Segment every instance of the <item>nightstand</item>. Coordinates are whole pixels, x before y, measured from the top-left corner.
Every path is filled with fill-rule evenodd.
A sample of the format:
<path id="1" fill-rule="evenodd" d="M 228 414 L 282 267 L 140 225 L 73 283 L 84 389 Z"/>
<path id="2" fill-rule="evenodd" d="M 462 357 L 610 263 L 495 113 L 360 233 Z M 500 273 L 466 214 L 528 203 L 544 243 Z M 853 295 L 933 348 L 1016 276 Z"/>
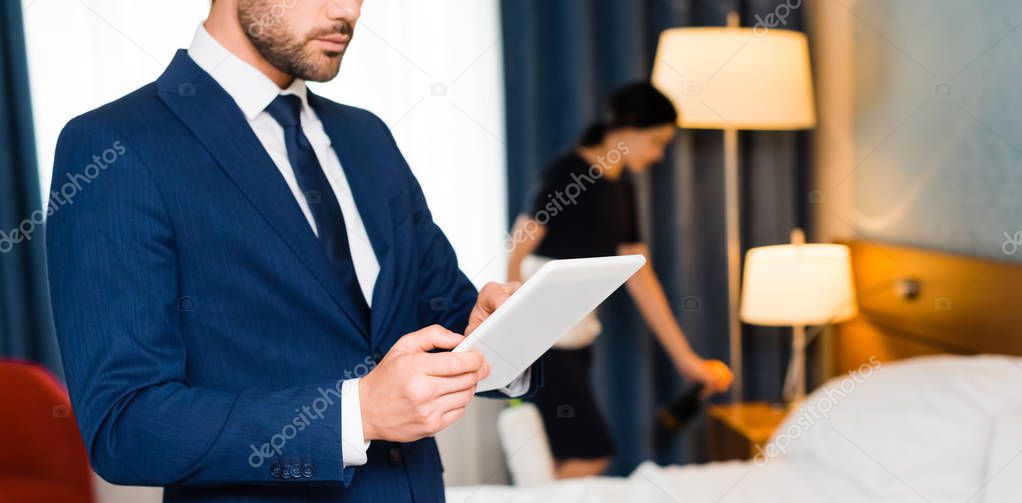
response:
<path id="1" fill-rule="evenodd" d="M 785 405 L 762 403 L 738 403 L 740 404 L 714 405 L 708 409 L 708 445 L 710 461 L 743 460 L 751 459 L 758 453 L 757 446 L 764 447 L 771 436 L 788 414 L 789 410 Z"/>

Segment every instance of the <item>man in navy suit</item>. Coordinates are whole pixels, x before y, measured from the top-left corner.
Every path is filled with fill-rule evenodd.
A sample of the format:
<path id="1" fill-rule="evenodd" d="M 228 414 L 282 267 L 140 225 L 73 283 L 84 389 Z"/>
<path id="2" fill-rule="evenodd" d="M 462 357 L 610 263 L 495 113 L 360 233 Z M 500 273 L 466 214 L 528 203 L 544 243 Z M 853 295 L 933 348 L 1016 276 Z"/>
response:
<path id="1" fill-rule="evenodd" d="M 164 486 L 167 501 L 443 501 L 442 467 L 433 435 L 460 418 L 489 366 L 478 353 L 447 352 L 503 302 L 517 285 L 489 284 L 478 294 L 459 267 L 451 245 L 432 219 L 419 186 L 385 125 L 372 113 L 319 98 L 306 89 L 305 80 L 324 81 L 335 77 L 359 15 L 361 0 L 216 0 L 188 50 L 179 52 L 160 79 L 112 103 L 73 119 L 63 130 L 57 148 L 47 241 L 52 301 L 73 407 L 95 471 L 117 484 Z M 532 368 L 502 390 L 500 396 L 525 396 L 539 385 L 538 368 Z"/>

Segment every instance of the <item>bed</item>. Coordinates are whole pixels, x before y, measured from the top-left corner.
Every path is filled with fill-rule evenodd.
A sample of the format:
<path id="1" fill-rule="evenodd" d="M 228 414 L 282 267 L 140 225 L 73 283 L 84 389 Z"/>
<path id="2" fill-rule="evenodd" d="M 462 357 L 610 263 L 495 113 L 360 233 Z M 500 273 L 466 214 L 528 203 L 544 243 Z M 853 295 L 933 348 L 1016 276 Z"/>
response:
<path id="1" fill-rule="evenodd" d="M 600 502 L 775 501 L 980 502 L 1022 501 L 1022 266 L 868 242 L 851 242 L 861 317 L 840 327 L 826 338 L 830 380 L 810 395 L 784 422 L 765 449 L 751 461 L 664 467 L 643 463 L 628 478 L 602 477 L 557 482 L 536 487 L 482 486 L 447 488 L 448 502 Z"/>

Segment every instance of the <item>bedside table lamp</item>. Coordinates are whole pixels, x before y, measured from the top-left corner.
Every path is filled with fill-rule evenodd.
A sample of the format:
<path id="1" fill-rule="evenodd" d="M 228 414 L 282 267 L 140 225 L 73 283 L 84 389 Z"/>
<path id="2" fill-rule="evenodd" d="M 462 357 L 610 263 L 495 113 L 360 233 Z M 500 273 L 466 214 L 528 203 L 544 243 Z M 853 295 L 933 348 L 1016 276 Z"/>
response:
<path id="1" fill-rule="evenodd" d="M 728 17 L 727 27 L 700 27 L 668 29 L 661 33 L 650 80 L 679 108 L 678 127 L 694 129 L 722 129 L 724 133 L 724 199 L 726 226 L 729 362 L 735 376 L 731 398 L 738 403 L 742 400 L 742 338 L 738 312 L 741 247 L 740 238 L 740 180 L 738 130 L 797 130 L 814 128 L 816 117 L 807 37 L 801 32 L 766 27 L 740 28 L 738 15 L 733 11 Z"/>
<path id="2" fill-rule="evenodd" d="M 806 392 L 805 361 L 806 325 L 824 325 L 846 321 L 856 316 L 858 312 L 852 275 L 849 247 L 837 244 L 805 244 L 801 230 L 796 229 L 792 234 L 794 242 L 789 245 L 767 246 L 750 249 L 746 256 L 740 315 L 743 321 L 750 324 L 769 326 L 793 326 L 792 354 L 785 382 L 784 398 L 789 403 L 802 401 Z"/>

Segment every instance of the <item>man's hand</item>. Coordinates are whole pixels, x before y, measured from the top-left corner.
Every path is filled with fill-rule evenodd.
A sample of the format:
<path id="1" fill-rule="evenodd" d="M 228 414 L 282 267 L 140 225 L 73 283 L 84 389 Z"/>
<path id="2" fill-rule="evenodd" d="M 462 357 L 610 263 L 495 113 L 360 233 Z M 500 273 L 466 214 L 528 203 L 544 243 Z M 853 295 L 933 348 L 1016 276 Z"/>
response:
<path id="1" fill-rule="evenodd" d="M 365 441 L 380 440 L 407 442 L 434 435 L 462 417 L 465 407 L 474 394 L 477 382 L 489 375 L 490 367 L 479 352 L 456 352 L 428 353 L 434 349 L 452 349 L 463 340 L 463 336 L 449 331 L 437 324 L 400 337 L 376 367 L 359 382 L 359 393 Z"/>
<path id="2" fill-rule="evenodd" d="M 522 284 L 518 282 L 514 282 L 503 284 L 491 282 L 483 286 L 478 296 L 477 302 L 470 315 L 468 325 L 465 331 L 466 336 L 472 333 L 480 324 L 512 295 Z"/>

